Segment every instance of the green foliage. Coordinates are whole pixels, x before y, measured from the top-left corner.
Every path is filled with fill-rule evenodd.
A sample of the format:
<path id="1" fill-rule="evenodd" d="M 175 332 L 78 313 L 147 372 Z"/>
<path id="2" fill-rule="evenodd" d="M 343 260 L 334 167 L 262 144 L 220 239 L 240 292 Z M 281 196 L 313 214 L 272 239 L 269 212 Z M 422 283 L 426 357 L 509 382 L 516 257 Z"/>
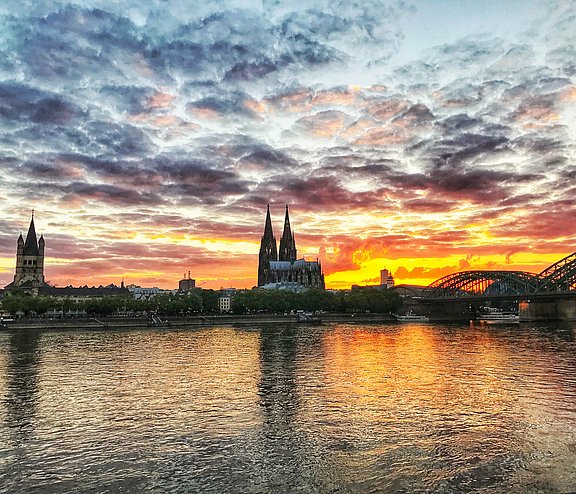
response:
<path id="1" fill-rule="evenodd" d="M 402 300 L 394 290 L 364 289 L 347 292 L 334 292 L 316 289 L 311 289 L 302 293 L 297 293 L 275 290 L 265 290 L 256 288 L 251 290 L 240 291 L 235 294 L 232 303 L 232 311 L 237 314 L 268 312 L 276 313 L 297 310 L 336 312 L 365 312 L 386 313 L 398 310 L 402 304 Z"/>
<path id="2" fill-rule="evenodd" d="M 194 293 L 201 297 L 202 309 L 203 312 L 219 312 L 219 307 L 218 302 L 219 296 L 218 292 L 211 289 L 201 289 L 197 288 Z"/>
<path id="3" fill-rule="evenodd" d="M 138 300 L 125 296 L 96 298 L 76 303 L 72 300 L 12 293 L 6 293 L 1 303 L 3 311 L 13 314 L 20 310 L 26 315 L 33 313 L 41 315 L 51 310 L 63 311 L 65 313 L 69 310 L 84 310 L 91 315 L 111 315 L 118 311 L 131 313 L 154 312 L 171 316 L 186 315 L 203 312 L 217 312 L 219 292 L 212 290 L 197 289 L 185 294 L 162 294 L 150 299 Z M 316 289 L 311 289 L 303 293 L 275 290 L 256 289 L 237 291 L 232 300 L 232 311 L 237 314 L 254 313 L 281 313 L 300 310 L 310 311 L 343 312 L 365 312 L 384 313 L 397 311 L 402 306 L 402 300 L 394 290 L 365 289 L 334 292 Z"/>

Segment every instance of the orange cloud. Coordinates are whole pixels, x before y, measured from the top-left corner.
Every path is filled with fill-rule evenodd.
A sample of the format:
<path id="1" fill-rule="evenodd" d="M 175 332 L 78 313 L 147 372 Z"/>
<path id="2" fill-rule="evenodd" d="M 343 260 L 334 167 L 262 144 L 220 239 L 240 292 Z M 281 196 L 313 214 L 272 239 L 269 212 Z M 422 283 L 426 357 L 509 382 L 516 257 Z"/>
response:
<path id="1" fill-rule="evenodd" d="M 321 91 L 315 94 L 312 99 L 312 104 L 315 105 L 338 106 L 348 106 L 356 104 L 360 97 L 359 92 L 354 90 L 324 90 L 326 91 Z"/>
<path id="2" fill-rule="evenodd" d="M 151 109 L 158 109 L 165 108 L 169 107 L 172 102 L 175 98 L 175 96 L 171 94 L 162 92 L 158 92 L 151 96 L 148 102 L 148 107 Z"/>
<path id="3" fill-rule="evenodd" d="M 370 104 L 366 109 L 375 119 L 382 121 L 388 120 L 404 112 L 409 106 L 408 102 L 395 98 Z"/>
<path id="4" fill-rule="evenodd" d="M 337 111 L 327 111 L 318 113 L 318 114 L 303 118 L 298 121 L 298 124 L 314 136 L 328 138 L 333 137 L 341 131 L 346 126 L 349 119 L 345 113 Z"/>
<path id="5" fill-rule="evenodd" d="M 409 141 L 409 136 L 402 130 L 394 128 L 375 128 L 367 131 L 360 137 L 353 141 L 353 144 L 358 145 L 371 145 L 382 146 L 405 143 Z"/>

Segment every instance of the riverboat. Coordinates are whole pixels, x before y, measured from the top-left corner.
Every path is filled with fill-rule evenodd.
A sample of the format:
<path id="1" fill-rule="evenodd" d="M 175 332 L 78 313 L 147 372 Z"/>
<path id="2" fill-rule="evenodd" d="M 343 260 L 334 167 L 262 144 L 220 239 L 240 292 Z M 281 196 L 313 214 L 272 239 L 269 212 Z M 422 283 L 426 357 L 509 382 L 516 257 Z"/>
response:
<path id="1" fill-rule="evenodd" d="M 427 316 L 414 314 L 411 310 L 407 314 L 403 315 L 398 315 L 394 314 L 394 316 L 398 322 L 429 322 L 429 318 Z"/>
<path id="2" fill-rule="evenodd" d="M 484 312 L 478 314 L 476 318 L 477 321 L 491 324 L 500 323 L 519 323 L 519 315 L 515 313 L 511 312 L 505 312 L 503 309 L 486 307 Z"/>

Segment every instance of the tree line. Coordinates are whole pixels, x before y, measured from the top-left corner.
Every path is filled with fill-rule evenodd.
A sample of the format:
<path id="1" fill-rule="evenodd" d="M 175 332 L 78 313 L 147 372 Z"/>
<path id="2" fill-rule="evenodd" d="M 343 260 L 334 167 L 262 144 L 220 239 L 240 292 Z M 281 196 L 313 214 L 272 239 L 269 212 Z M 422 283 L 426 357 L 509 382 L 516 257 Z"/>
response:
<path id="1" fill-rule="evenodd" d="M 255 289 L 237 292 L 232 301 L 232 311 L 238 314 L 263 312 L 272 313 L 278 313 L 296 310 L 333 312 L 343 313 L 348 312 L 368 312 L 385 313 L 397 311 L 402 305 L 402 301 L 399 295 L 394 291 L 367 288 L 358 290 L 333 292 L 327 290 L 313 289 L 300 293 L 296 293 L 284 291 Z"/>
<path id="2" fill-rule="evenodd" d="M 71 299 L 40 296 L 35 297 L 17 292 L 5 294 L 1 302 L 1 307 L 4 312 L 14 314 L 19 313 L 29 316 L 56 312 L 69 313 L 85 313 L 89 315 L 101 315 L 151 313 L 163 314 L 168 316 L 202 314 L 213 314 L 219 312 L 218 300 L 222 293 L 214 290 L 195 289 L 188 293 L 168 294 L 161 294 L 149 299 L 135 299 L 130 296 L 106 297 L 77 301 Z M 251 290 L 241 290 L 234 293 L 230 309 L 235 314 L 266 313 L 282 313 L 300 310 L 334 312 L 342 313 L 349 312 L 366 312 L 385 313 L 398 311 L 402 305 L 402 300 L 394 290 L 366 289 L 333 292 L 325 290 L 311 289 L 302 293 L 274 290 L 265 290 L 256 288 Z"/>

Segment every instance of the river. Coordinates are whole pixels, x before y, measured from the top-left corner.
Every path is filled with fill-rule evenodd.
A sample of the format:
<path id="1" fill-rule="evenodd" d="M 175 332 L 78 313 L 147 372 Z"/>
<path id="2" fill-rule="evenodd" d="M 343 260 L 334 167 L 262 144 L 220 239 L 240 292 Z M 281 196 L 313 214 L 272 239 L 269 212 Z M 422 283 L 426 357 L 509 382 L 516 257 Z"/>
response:
<path id="1" fill-rule="evenodd" d="M 576 325 L 549 324 L 481 327 L 431 324 L 356 325 L 220 327 L 184 330 L 85 331 L 5 331 L 0 333 L 0 493 L 284 493 L 357 493 L 379 492 L 402 493 L 576 493 Z"/>

